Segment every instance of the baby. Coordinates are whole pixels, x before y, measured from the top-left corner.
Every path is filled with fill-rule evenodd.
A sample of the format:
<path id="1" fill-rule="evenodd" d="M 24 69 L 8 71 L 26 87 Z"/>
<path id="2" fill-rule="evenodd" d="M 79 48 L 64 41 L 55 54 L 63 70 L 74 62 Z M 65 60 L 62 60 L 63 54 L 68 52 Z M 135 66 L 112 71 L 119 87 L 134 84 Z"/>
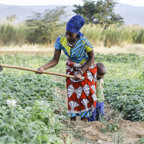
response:
<path id="1" fill-rule="evenodd" d="M 97 68 L 97 85 L 96 89 L 97 97 L 97 102 L 96 107 L 92 114 L 88 119 L 88 121 L 97 121 L 104 117 L 105 113 L 104 112 L 104 100 L 105 100 L 103 92 L 104 82 L 103 78 L 106 72 L 106 69 L 103 63 L 98 63 L 96 64 Z"/>

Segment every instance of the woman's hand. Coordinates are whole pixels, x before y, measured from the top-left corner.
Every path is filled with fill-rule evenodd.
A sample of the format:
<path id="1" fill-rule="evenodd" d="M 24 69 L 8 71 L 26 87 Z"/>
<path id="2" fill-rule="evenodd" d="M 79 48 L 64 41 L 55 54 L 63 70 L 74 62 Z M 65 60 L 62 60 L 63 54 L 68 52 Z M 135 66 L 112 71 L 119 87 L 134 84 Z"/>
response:
<path id="1" fill-rule="evenodd" d="M 39 74 L 42 74 L 44 70 L 45 70 L 43 66 L 42 66 L 40 67 L 39 67 L 37 72 L 35 73 Z"/>
<path id="2" fill-rule="evenodd" d="M 76 71 L 73 79 L 76 80 L 82 79 L 82 73 L 80 71 Z"/>

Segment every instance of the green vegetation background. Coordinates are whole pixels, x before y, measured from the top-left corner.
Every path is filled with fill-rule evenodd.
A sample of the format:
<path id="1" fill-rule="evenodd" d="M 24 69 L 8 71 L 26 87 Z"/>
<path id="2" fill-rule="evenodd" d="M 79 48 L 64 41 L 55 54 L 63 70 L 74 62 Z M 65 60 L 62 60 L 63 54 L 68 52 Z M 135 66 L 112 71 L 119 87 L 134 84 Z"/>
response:
<path id="1" fill-rule="evenodd" d="M 62 96 L 56 89 L 60 89 L 65 92 L 65 78 L 56 76 L 46 75 L 38 75 L 34 73 L 24 71 L 5 68 L 0 74 L 0 108 L 1 106 L 0 113 L 0 141 L 4 143 L 10 143 L 8 142 L 19 143 L 46 143 L 44 142 L 62 143 L 63 140 L 60 138 L 61 130 L 63 129 L 62 118 L 67 119 L 67 107 L 66 100 L 67 98 L 66 93 Z M 134 121 L 144 120 L 144 73 L 143 69 L 144 65 L 144 58 L 134 54 L 129 54 L 105 55 L 97 53 L 95 56 L 95 63 L 99 62 L 103 62 L 107 68 L 107 72 L 104 79 L 105 83 L 104 90 L 104 94 L 109 104 L 115 109 L 117 109 L 123 114 L 124 118 Z M 10 64 L 28 67 L 37 69 L 40 66 L 48 62 L 52 57 L 45 55 L 35 55 L 31 56 L 17 55 L 0 55 L 0 62 L 4 64 Z M 65 73 L 65 65 L 66 57 L 62 54 L 59 64 L 55 67 L 48 70 L 48 71 L 60 73 Z M 13 99 L 17 101 L 17 107 L 9 107 L 5 101 L 9 99 Z M 53 112 L 57 109 L 62 112 L 58 115 Z"/>

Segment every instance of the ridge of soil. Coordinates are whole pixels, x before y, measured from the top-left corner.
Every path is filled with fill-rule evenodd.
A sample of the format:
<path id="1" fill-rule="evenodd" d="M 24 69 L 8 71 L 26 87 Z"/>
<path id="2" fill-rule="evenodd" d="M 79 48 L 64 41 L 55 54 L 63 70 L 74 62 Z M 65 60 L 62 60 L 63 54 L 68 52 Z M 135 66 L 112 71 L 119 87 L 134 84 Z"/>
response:
<path id="1" fill-rule="evenodd" d="M 129 120 L 125 120 L 120 112 L 115 111 L 114 109 L 110 107 L 110 106 L 106 101 L 105 103 L 105 116 L 103 121 L 84 122 L 79 119 L 81 118 L 77 117 L 77 122 L 73 121 L 71 122 L 70 120 L 66 119 L 63 120 L 63 124 L 67 127 L 72 130 L 72 139 L 71 137 L 72 144 L 143 144 L 137 141 L 141 140 L 139 139 L 142 138 L 144 139 L 144 121 L 141 121 L 133 122 Z M 58 89 L 57 89 L 57 93 L 62 96 L 63 99 L 65 99 L 65 105 L 67 105 L 66 92 L 66 90 Z M 109 125 L 114 125 L 114 123 L 117 127 L 117 130 L 113 131 L 115 132 L 110 131 L 107 127 Z M 64 132 L 62 132 L 61 135 L 65 141 L 69 136 L 68 133 Z M 66 144 L 68 143 L 66 142 L 65 142 Z"/>

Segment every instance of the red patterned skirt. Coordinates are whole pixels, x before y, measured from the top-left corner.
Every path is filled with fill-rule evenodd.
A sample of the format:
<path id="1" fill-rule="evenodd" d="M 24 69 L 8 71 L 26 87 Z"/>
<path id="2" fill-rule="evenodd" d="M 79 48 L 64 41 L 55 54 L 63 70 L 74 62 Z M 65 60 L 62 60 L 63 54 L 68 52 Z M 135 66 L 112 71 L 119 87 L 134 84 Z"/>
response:
<path id="1" fill-rule="evenodd" d="M 68 100 L 68 110 L 69 116 L 74 117 L 74 116 L 89 117 L 90 113 L 88 112 L 92 111 L 91 112 L 95 109 L 97 101 L 96 92 L 96 84 L 97 84 L 96 80 L 97 68 L 95 64 L 93 63 L 83 74 L 84 80 L 75 80 L 72 78 L 67 78 L 66 81 L 67 90 Z M 82 65 L 77 63 L 75 63 L 69 60 L 67 60 L 66 65 L 66 73 L 70 75 L 74 75 L 76 71 L 76 70 L 80 69 Z"/>

